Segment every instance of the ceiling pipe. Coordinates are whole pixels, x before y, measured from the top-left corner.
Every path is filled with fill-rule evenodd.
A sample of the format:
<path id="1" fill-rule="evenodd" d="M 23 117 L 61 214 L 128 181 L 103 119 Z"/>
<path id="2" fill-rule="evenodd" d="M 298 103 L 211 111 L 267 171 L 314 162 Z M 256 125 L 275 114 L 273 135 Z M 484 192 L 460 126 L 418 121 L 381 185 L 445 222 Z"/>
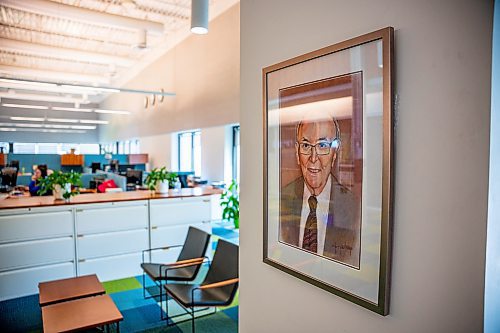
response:
<path id="1" fill-rule="evenodd" d="M 131 30 L 144 29 L 151 33 L 158 35 L 162 35 L 164 29 L 163 24 L 150 21 L 142 20 L 88 9 L 54 2 L 50 1 L 38 0 L 21 1 L 17 0 L 2 0 L 0 5 L 20 10 L 52 16 L 93 24 Z"/>

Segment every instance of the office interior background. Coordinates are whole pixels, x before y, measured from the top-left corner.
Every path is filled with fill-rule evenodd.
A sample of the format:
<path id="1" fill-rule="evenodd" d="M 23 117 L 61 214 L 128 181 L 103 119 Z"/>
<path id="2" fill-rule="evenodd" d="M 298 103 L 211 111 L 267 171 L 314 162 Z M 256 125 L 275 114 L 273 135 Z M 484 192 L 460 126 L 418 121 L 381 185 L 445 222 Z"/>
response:
<path id="1" fill-rule="evenodd" d="M 145 170 L 163 166 L 173 171 L 191 171 L 203 181 L 229 184 L 233 178 L 240 184 L 239 283 L 238 331 L 245 332 L 500 332 L 500 126 L 499 89 L 500 1 L 399 1 L 383 0 L 377 1 L 211 0 L 209 30 L 205 36 L 189 32 L 190 0 L 83 1 L 1 0 L 0 77 L 48 82 L 78 81 L 89 88 L 76 94 L 70 85 L 63 94 L 43 84 L 26 91 L 21 82 L 0 79 L 0 146 L 6 154 L 64 154 L 74 147 L 77 154 L 149 154 Z M 263 176 L 263 115 L 262 68 L 387 26 L 395 28 L 394 200 L 390 310 L 388 317 L 379 315 L 262 263 L 264 199 Z M 148 92 L 134 93 L 91 90 L 93 85 Z M 58 14 L 60 3 L 73 9 L 66 14 L 77 20 L 70 24 Z M 162 16 L 174 16 L 169 25 L 158 24 Z M 89 25 L 85 10 L 97 13 Z M 118 35 L 111 45 L 105 37 Z M 175 13 L 169 13 L 169 3 L 175 4 Z M 156 96 L 150 91 L 173 94 Z M 22 95 L 43 95 L 37 99 Z"/>

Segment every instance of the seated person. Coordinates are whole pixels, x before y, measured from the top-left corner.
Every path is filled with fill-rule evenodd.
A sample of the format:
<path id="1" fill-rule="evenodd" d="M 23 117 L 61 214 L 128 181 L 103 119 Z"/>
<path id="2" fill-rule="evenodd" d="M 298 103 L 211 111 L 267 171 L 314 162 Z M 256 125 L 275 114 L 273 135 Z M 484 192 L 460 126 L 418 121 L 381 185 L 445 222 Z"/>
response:
<path id="1" fill-rule="evenodd" d="M 39 180 L 46 177 L 47 175 L 47 169 L 43 168 L 37 168 L 34 173 L 32 180 L 29 184 L 29 191 L 31 195 L 31 196 L 35 196 L 39 195 L 38 192 L 40 188 Z M 48 193 L 51 191 L 49 191 L 44 195 L 52 195 L 52 193 Z"/>

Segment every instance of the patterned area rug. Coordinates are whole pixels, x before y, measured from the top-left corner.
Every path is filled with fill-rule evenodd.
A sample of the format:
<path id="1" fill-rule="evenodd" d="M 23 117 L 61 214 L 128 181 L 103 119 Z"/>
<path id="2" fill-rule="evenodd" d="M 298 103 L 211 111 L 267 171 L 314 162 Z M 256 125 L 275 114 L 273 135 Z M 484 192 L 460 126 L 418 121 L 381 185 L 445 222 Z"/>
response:
<path id="1" fill-rule="evenodd" d="M 160 311 L 165 311 L 165 301 L 160 308 L 159 299 L 154 298 L 144 299 L 143 295 L 142 276 L 138 276 L 103 283 L 107 294 L 109 294 L 125 319 L 120 324 L 120 332 L 137 332 L 156 333 L 163 332 L 174 333 L 191 332 L 191 323 L 188 316 L 180 316 L 172 320 L 167 328 L 166 321 L 160 321 Z M 0 332 L 43 332 L 41 312 L 38 302 L 38 294 L 0 302 Z M 197 313 L 196 326 L 196 332 L 219 333 L 232 333 L 238 331 L 238 293 L 234 302 L 230 306 L 223 308 L 218 308 L 215 314 L 212 309 Z M 238 244 L 238 233 L 223 227 L 213 227 L 212 250 L 215 250 L 215 241 L 221 237 Z M 169 312 L 171 316 L 184 314 L 183 309 L 172 300 L 169 300 Z M 156 294 L 158 290 L 152 281 L 146 278 L 146 291 Z M 201 282 L 208 267 L 203 267 L 195 282 Z"/>

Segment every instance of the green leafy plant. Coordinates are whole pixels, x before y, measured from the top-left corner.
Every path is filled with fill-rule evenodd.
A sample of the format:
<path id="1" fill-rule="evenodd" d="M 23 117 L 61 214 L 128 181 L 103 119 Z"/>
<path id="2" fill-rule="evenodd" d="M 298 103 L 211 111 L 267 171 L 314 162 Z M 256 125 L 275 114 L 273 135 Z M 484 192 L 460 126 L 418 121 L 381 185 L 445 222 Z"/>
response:
<path id="1" fill-rule="evenodd" d="M 166 168 L 167 167 L 164 167 L 160 168 L 156 168 L 151 171 L 146 178 L 145 183 L 147 187 L 151 190 L 154 190 L 158 182 L 168 181 L 169 185 L 169 187 L 173 187 L 176 180 L 178 176 L 177 173 L 173 172 L 169 172 Z"/>
<path id="2" fill-rule="evenodd" d="M 231 184 L 227 190 L 221 195 L 221 200 L 220 205 L 223 209 L 222 218 L 228 220 L 232 220 L 236 229 L 240 228 L 239 227 L 239 198 L 238 185 L 235 180 L 232 180 Z"/>
<path id="3" fill-rule="evenodd" d="M 38 192 L 39 195 L 43 195 L 49 191 L 54 191 L 56 185 L 60 185 L 64 189 L 66 184 L 70 184 L 75 187 L 82 187 L 81 174 L 72 171 L 68 173 L 64 173 L 60 171 L 56 171 L 40 180 L 40 188 Z M 63 198 L 67 200 L 72 196 L 79 194 L 78 188 L 77 190 L 70 191 L 63 194 Z"/>

